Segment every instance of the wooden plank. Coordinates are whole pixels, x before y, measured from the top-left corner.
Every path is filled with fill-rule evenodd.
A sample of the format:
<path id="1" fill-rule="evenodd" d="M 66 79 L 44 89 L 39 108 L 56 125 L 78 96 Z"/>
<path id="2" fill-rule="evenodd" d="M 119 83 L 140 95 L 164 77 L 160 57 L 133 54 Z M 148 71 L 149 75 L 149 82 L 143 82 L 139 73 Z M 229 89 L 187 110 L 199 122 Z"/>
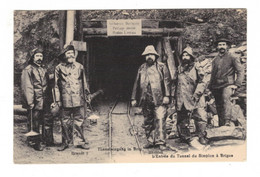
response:
<path id="1" fill-rule="evenodd" d="M 71 41 L 70 45 L 71 43 L 77 51 L 87 51 L 87 46 L 86 42 L 80 41 L 73 41 L 75 40 Z"/>
<path id="2" fill-rule="evenodd" d="M 221 127 L 213 128 L 206 130 L 206 137 L 209 139 L 217 140 L 226 139 L 245 139 L 246 137 L 246 133 L 244 128 L 240 127 L 222 126 Z"/>
<path id="3" fill-rule="evenodd" d="M 175 65 L 175 62 L 171 46 L 169 39 L 166 37 L 164 37 L 163 40 L 163 46 L 165 53 L 167 56 L 167 62 L 171 77 L 172 80 L 175 80 L 177 77 L 177 69 Z"/>
<path id="4" fill-rule="evenodd" d="M 66 27 L 66 11 L 62 10 L 60 11 L 59 12 L 59 45 L 60 51 L 62 50 L 65 43 L 65 39 Z"/>
<path id="5" fill-rule="evenodd" d="M 183 22 L 175 20 L 166 20 L 158 19 L 154 20 L 150 19 L 142 19 L 142 28 L 183 28 Z M 106 28 L 107 26 L 107 22 L 108 21 L 100 19 L 102 20 L 83 20 L 83 24 L 84 28 Z"/>
<path id="6" fill-rule="evenodd" d="M 162 62 L 162 53 L 163 55 L 162 48 L 162 42 L 160 37 L 157 42 L 156 49 L 157 53 L 158 51 L 159 56 L 157 60 L 161 62 Z"/>
<path id="7" fill-rule="evenodd" d="M 167 35 L 174 34 L 179 34 L 183 32 L 183 29 L 181 28 L 143 28 L 142 30 L 142 34 L 169 34 Z M 83 28 L 83 31 L 85 35 L 106 35 L 107 33 L 107 28 Z"/>
<path id="8" fill-rule="evenodd" d="M 159 21 L 157 20 L 142 20 L 142 28 L 159 28 Z"/>

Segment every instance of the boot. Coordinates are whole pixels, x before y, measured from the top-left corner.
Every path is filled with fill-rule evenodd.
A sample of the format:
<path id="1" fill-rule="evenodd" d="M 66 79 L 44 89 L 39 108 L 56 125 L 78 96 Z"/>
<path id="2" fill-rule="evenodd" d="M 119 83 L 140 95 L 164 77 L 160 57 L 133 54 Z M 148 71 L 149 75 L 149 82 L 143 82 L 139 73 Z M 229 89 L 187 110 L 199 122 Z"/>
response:
<path id="1" fill-rule="evenodd" d="M 235 126 L 234 122 L 230 120 L 225 120 L 225 122 L 224 126 L 228 126 L 233 127 Z"/>
<path id="2" fill-rule="evenodd" d="M 45 147 L 46 146 L 42 143 L 44 142 L 38 142 L 40 143 L 36 143 L 34 147 L 35 150 L 39 151 L 43 151 Z"/>
<path id="3" fill-rule="evenodd" d="M 85 144 L 79 145 L 77 147 L 82 149 L 89 150 L 90 148 L 88 144 L 86 142 Z"/>
<path id="4" fill-rule="evenodd" d="M 144 148 L 142 149 L 147 149 L 155 147 L 154 146 L 152 143 L 148 143 L 142 147 Z"/>
<path id="5" fill-rule="evenodd" d="M 62 145 L 56 150 L 60 151 L 63 151 L 69 147 L 67 143 L 62 143 Z"/>
<path id="6" fill-rule="evenodd" d="M 199 137 L 199 142 L 203 145 L 207 145 L 208 143 L 208 139 L 204 137 Z"/>

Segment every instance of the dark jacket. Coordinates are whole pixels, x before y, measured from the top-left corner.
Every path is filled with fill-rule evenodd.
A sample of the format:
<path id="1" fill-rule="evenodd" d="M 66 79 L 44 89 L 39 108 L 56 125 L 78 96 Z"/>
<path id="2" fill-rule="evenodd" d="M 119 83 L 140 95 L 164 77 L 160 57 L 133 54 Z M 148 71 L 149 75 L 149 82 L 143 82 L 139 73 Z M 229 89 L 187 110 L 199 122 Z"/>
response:
<path id="1" fill-rule="evenodd" d="M 149 67 L 148 67 L 146 63 L 143 64 L 139 67 L 136 79 L 134 85 L 131 99 L 134 100 L 138 100 L 140 105 L 143 100 L 144 99 L 148 83 L 150 82 L 152 93 L 154 104 L 157 106 L 161 105 L 163 100 L 163 97 L 168 96 L 170 96 L 170 78 L 169 71 L 167 67 L 164 63 L 159 62 L 155 62 L 155 64 Z"/>
<path id="2" fill-rule="evenodd" d="M 62 103 L 63 107 L 67 108 L 83 106 L 85 101 L 85 95 L 90 94 L 89 87 L 86 80 L 85 73 L 83 65 L 77 62 L 71 63 L 73 64 L 61 63 L 55 67 L 55 93 L 56 101 Z"/>
<path id="3" fill-rule="evenodd" d="M 212 74 L 209 88 L 212 89 L 220 89 L 230 85 L 236 85 L 239 87 L 241 86 L 244 76 L 244 70 L 242 66 L 239 58 L 232 55 L 231 53 L 227 52 L 222 56 L 218 55 L 213 59 L 212 66 Z M 235 80 L 235 74 L 237 74 L 237 78 Z"/>
<path id="4" fill-rule="evenodd" d="M 179 112 L 182 108 L 183 105 L 187 110 L 192 110 L 196 108 L 202 108 L 206 106 L 205 102 L 205 98 L 203 94 L 208 85 L 208 84 L 210 80 L 211 67 L 211 63 L 207 59 L 202 62 L 198 62 L 194 63 L 187 68 L 189 69 L 185 69 L 180 65 L 178 68 L 178 76 L 176 94 L 176 107 Z M 194 99 L 193 101 L 193 96 L 197 96 L 195 95 L 200 96 L 199 102 L 195 104 Z"/>
<path id="5" fill-rule="evenodd" d="M 21 81 L 21 87 L 24 99 L 23 106 L 24 107 L 28 109 L 31 107 L 32 108 L 36 110 L 43 110 L 46 98 L 47 82 L 48 78 L 47 71 L 46 69 L 33 63 L 27 66 L 22 72 Z"/>

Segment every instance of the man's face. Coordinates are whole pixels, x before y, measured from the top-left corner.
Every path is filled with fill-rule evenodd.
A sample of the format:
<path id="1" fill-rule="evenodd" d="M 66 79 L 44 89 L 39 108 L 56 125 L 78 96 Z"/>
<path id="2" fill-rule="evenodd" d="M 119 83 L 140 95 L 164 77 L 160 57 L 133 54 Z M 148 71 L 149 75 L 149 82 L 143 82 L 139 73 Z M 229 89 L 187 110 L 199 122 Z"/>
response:
<path id="1" fill-rule="evenodd" d="M 39 65 L 42 63 L 43 58 L 43 54 L 41 53 L 38 53 L 34 54 L 33 62 Z"/>
<path id="2" fill-rule="evenodd" d="M 182 58 L 183 64 L 187 64 L 191 62 L 191 56 L 186 52 L 184 52 L 182 56 Z"/>
<path id="3" fill-rule="evenodd" d="M 219 42 L 217 48 L 220 53 L 225 53 L 227 49 L 227 43 L 225 42 Z"/>
<path id="4" fill-rule="evenodd" d="M 149 54 L 145 56 L 146 62 L 150 65 L 151 65 L 155 62 L 156 58 L 157 57 L 153 54 Z"/>
<path id="5" fill-rule="evenodd" d="M 66 52 L 65 53 L 65 57 L 68 63 L 73 63 L 75 59 L 75 55 L 74 50 L 70 50 Z"/>

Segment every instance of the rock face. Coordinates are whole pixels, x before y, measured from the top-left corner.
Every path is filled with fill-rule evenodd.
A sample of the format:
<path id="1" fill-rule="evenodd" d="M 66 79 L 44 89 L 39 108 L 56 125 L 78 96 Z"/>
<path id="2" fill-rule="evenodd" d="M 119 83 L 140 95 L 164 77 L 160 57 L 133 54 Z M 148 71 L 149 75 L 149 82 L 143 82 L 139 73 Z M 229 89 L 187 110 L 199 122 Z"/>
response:
<path id="1" fill-rule="evenodd" d="M 187 44 L 194 48 L 195 53 L 199 55 L 212 52 L 215 49 L 214 42 L 217 37 L 225 35 L 231 39 L 235 45 L 242 41 L 246 41 L 247 20 L 247 13 L 246 9 L 189 9 L 161 10 L 155 9 L 153 10 L 99 10 L 83 11 L 83 22 L 89 20 L 123 19 L 130 19 L 171 20 L 179 22 L 183 22 L 183 27 L 186 29 L 183 35 L 184 43 L 183 48 Z M 49 65 L 48 71 L 53 73 L 53 68 L 57 62 L 57 56 L 59 52 L 59 34 L 58 25 L 59 11 L 26 11 L 14 11 L 14 69 L 15 73 L 14 78 L 14 82 L 17 87 L 20 85 L 20 73 L 25 66 L 27 61 L 30 56 L 30 51 L 38 46 L 42 46 L 45 50 L 45 63 Z M 15 99 L 15 103 L 19 103 L 19 99 Z"/>

